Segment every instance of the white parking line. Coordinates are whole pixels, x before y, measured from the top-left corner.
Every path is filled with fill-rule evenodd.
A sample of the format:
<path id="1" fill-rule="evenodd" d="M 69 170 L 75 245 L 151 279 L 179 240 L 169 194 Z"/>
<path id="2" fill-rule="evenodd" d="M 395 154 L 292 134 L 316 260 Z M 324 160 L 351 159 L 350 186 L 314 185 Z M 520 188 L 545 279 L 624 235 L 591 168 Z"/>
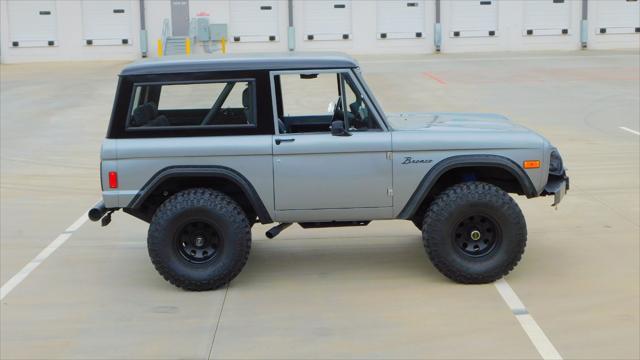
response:
<path id="1" fill-rule="evenodd" d="M 34 258 L 0 288 L 0 301 L 4 298 L 47 258 L 58 248 L 63 244 L 72 236 L 73 232 L 80 228 L 88 219 L 86 211 L 71 225 L 62 233 L 57 237 Z"/>
<path id="2" fill-rule="evenodd" d="M 620 126 L 622 127 L 618 127 L 621 129 L 628 132 L 638 135 L 640 135 L 640 132 L 639 132 L 635 130 L 630 129 L 626 127 Z"/>
<path id="3" fill-rule="evenodd" d="M 559 353 L 532 316 L 528 312 L 525 306 L 514 291 L 510 286 L 505 279 L 500 279 L 494 283 L 497 290 L 507 304 L 525 332 L 543 359 L 563 359 Z"/>

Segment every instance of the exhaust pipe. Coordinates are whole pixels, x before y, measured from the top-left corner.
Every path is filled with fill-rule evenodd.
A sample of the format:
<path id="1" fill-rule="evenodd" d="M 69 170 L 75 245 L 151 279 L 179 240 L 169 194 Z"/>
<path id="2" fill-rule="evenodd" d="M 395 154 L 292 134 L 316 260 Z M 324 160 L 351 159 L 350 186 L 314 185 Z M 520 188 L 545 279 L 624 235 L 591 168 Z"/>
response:
<path id="1" fill-rule="evenodd" d="M 93 208 L 89 210 L 88 215 L 88 216 L 90 220 L 96 222 L 98 221 L 106 214 L 107 210 L 103 201 L 100 201 L 96 204 L 95 204 Z"/>
<path id="2" fill-rule="evenodd" d="M 267 238 L 271 239 L 278 235 L 281 232 L 293 224 L 291 223 L 280 223 L 279 225 L 275 226 L 266 232 L 266 234 Z"/>

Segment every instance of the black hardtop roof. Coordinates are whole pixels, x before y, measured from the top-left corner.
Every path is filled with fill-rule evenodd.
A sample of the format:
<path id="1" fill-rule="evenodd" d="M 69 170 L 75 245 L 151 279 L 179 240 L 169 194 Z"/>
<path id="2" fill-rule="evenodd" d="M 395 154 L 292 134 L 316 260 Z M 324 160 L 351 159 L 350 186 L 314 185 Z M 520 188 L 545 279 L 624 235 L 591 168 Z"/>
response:
<path id="1" fill-rule="evenodd" d="M 221 71 L 266 70 L 284 70 L 348 68 L 358 67 L 358 62 L 346 54 L 334 52 L 288 52 L 286 53 L 270 53 L 224 54 L 180 56 L 174 56 L 151 59 L 140 60 L 128 65 L 119 74 L 123 76 L 132 75 L 196 72 Z"/>

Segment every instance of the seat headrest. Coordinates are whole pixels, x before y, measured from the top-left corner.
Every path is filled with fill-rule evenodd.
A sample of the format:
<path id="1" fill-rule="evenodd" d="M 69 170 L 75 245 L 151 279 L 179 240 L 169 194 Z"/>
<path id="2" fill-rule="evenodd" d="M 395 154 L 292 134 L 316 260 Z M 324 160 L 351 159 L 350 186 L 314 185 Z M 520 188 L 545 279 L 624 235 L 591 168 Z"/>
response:
<path id="1" fill-rule="evenodd" d="M 150 121 L 154 119 L 157 115 L 157 106 L 152 102 L 148 102 L 135 108 L 132 114 L 131 126 L 137 127 L 146 125 Z"/>

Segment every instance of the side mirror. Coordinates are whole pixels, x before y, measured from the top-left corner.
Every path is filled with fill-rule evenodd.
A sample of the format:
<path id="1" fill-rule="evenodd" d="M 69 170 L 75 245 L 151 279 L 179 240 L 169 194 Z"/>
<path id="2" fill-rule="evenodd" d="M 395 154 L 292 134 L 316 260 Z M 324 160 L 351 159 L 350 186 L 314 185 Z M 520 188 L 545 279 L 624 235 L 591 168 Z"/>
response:
<path id="1" fill-rule="evenodd" d="M 331 134 L 334 136 L 351 136 L 352 134 L 347 131 L 344 126 L 344 121 L 338 120 L 331 122 Z"/>

